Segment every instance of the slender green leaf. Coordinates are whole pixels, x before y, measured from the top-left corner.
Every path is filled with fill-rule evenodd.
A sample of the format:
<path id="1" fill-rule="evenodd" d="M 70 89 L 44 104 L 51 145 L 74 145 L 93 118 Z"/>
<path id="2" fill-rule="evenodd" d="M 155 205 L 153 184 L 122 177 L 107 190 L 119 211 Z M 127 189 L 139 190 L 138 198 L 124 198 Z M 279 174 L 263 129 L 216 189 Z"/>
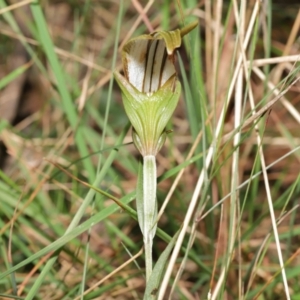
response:
<path id="1" fill-rule="evenodd" d="M 143 300 L 152 300 L 156 299 L 156 296 L 162 279 L 167 261 L 173 248 L 178 237 L 180 231 L 178 231 L 173 237 L 166 248 L 160 256 L 152 272 L 150 279 L 148 280 Z"/>

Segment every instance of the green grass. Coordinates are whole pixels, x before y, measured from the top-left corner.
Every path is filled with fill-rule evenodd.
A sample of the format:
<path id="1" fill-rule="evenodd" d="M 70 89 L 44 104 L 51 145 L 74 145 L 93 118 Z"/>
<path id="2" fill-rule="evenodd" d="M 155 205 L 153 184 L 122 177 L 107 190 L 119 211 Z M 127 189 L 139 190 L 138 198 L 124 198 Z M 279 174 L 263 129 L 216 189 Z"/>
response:
<path id="1" fill-rule="evenodd" d="M 299 279 L 299 178 L 299 82 L 294 82 L 299 76 L 299 63 L 287 58 L 297 53 L 299 42 L 293 33 L 298 11 L 295 5 L 286 11 L 275 3 L 270 3 L 266 12 L 262 6 L 253 17 L 253 28 L 249 23 L 255 7 L 247 2 L 244 8 L 234 2 L 208 1 L 202 6 L 196 1 L 150 1 L 147 13 L 143 14 L 137 4 L 145 7 L 148 1 L 35 1 L 22 7 L 3 12 L 8 2 L 0 0 L 0 94 L 0 140 L 5 150 L 0 150 L 0 299 L 142 299 L 145 291 L 143 240 L 136 218 L 135 193 L 139 156 L 131 141 L 131 131 L 122 103 L 120 90 L 114 82 L 111 72 L 121 69 L 121 47 L 128 38 L 149 32 L 149 28 L 171 30 L 195 20 L 199 20 L 199 26 L 185 38 L 177 57 L 177 68 L 183 91 L 177 109 L 167 128 L 172 130 L 163 149 L 157 156 L 158 172 L 158 208 L 164 207 L 154 242 L 154 263 L 159 261 L 155 273 L 157 288 L 151 295 L 159 295 L 162 299 L 182 299 L 299 299 Z M 282 56 L 281 62 L 265 62 L 256 69 L 257 59 Z M 241 60 L 241 45 L 245 40 L 250 29 L 249 40 Z M 267 111 L 263 111 L 280 92 L 284 92 Z M 8 108 L 16 101 L 13 117 L 9 117 Z M 281 255 L 284 266 L 284 274 L 280 266 Z M 21 75 L 26 79 L 18 86 Z M 19 92 L 15 99 L 11 91 Z M 17 64 L 21 55 L 23 63 Z M 179 236 L 171 240 L 179 230 Z"/>

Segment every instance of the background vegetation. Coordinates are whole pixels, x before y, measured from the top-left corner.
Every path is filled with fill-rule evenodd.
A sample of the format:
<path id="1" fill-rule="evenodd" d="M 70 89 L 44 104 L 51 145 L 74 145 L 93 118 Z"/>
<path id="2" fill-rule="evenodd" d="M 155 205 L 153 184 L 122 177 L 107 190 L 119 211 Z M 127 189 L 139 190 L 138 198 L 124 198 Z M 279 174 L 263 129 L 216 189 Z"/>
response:
<path id="1" fill-rule="evenodd" d="M 260 1 L 185 0 L 121 1 L 70 0 L 62 1 L 0 1 L 0 252 L 0 299 L 142 299 L 145 288 L 142 236 L 132 211 L 123 210 L 114 202 L 113 197 L 135 209 L 134 197 L 136 181 L 138 153 L 132 144 L 129 124 L 122 105 L 120 91 L 113 81 L 112 70 L 121 70 L 121 48 L 129 38 L 158 29 L 174 29 L 195 20 L 199 20 L 199 26 L 185 40 L 178 57 L 178 71 L 183 88 L 182 97 L 168 129 L 173 130 L 158 157 L 158 207 L 165 207 L 158 224 L 160 230 L 154 242 L 154 262 L 158 259 L 174 234 L 181 229 L 174 251 L 166 266 L 167 272 L 160 291 L 161 299 L 300 299 L 300 214 L 299 205 L 300 129 L 299 62 L 299 36 L 300 12 L 298 2 Z"/>

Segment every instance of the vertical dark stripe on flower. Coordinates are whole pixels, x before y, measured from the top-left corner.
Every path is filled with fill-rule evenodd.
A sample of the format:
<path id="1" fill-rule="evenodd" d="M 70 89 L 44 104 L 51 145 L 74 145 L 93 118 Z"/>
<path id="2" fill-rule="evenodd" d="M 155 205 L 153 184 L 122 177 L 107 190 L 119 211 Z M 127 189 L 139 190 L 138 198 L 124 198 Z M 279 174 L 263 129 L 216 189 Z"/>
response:
<path id="1" fill-rule="evenodd" d="M 164 54 L 166 49 L 164 40 L 160 39 L 159 42 L 156 53 L 153 71 L 153 78 L 152 91 L 156 91 L 156 90 L 160 89 L 161 85 L 160 76 L 161 78 L 161 72 L 163 72 L 164 68 L 165 67 L 162 67 L 164 60 Z"/>
<path id="2" fill-rule="evenodd" d="M 144 68 L 143 81 L 142 92 L 149 92 L 147 91 L 145 86 L 147 82 L 146 83 L 147 77 L 147 70 L 149 62 L 149 57 L 150 49 L 152 44 L 152 40 L 148 40 L 147 43 L 146 52 L 144 56 L 145 56 L 145 64 Z"/>
<path id="3" fill-rule="evenodd" d="M 160 53 L 156 51 L 159 44 L 159 40 L 151 40 L 149 44 L 149 47 L 147 47 L 147 51 L 145 59 L 146 60 L 145 65 L 144 75 L 143 88 L 143 92 L 148 93 L 150 93 L 155 91 L 159 88 L 155 85 L 155 68 L 157 63 L 157 55 Z"/>
<path id="4" fill-rule="evenodd" d="M 163 74 L 167 59 L 168 59 L 168 55 L 166 50 L 165 48 L 162 61 L 159 75 L 159 86 L 162 86 L 162 78 Z"/>
<path id="5" fill-rule="evenodd" d="M 151 74 L 150 77 L 150 83 L 149 92 L 153 92 L 157 90 L 159 88 L 154 86 L 152 90 L 152 84 L 153 76 L 155 76 L 154 71 L 154 67 L 157 62 L 156 60 L 157 54 L 157 49 L 160 41 L 155 41 L 154 50 L 152 61 L 152 64 L 150 74 Z"/>

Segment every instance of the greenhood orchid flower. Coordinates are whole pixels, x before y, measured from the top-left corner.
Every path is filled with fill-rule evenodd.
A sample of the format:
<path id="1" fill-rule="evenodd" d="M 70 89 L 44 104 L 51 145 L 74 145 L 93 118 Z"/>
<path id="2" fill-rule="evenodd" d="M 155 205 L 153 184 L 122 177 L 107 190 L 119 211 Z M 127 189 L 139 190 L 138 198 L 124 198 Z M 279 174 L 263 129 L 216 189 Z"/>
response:
<path id="1" fill-rule="evenodd" d="M 181 88 L 180 82 L 177 80 L 176 71 L 174 65 L 174 51 L 181 46 L 182 36 L 187 33 L 195 27 L 198 23 L 193 23 L 181 30 L 177 29 L 174 31 L 160 31 L 147 35 L 142 35 L 127 42 L 122 51 L 122 59 L 124 71 L 124 76 L 118 73 L 113 74 L 122 91 L 125 110 L 133 127 L 133 140 L 135 145 L 143 156 L 157 154 L 164 142 L 165 138 L 164 130 L 177 105 L 180 96 Z"/>
<path id="2" fill-rule="evenodd" d="M 156 229 L 157 208 L 156 193 L 157 182 L 156 175 L 156 164 L 155 157 L 165 142 L 165 128 L 177 105 L 181 91 L 181 86 L 177 78 L 174 62 L 175 58 L 175 50 L 181 46 L 182 37 L 198 25 L 197 21 L 181 29 L 177 29 L 173 31 L 158 31 L 151 34 L 139 36 L 128 41 L 125 45 L 122 51 L 122 58 L 124 73 L 124 77 L 119 73 L 115 72 L 114 76 L 122 91 L 123 104 L 127 115 L 133 127 L 132 136 L 135 145 L 143 157 L 143 162 L 139 169 L 138 182 L 136 195 L 138 220 L 144 238 L 146 265 L 146 278 L 149 279 L 152 269 L 152 242 Z"/>

